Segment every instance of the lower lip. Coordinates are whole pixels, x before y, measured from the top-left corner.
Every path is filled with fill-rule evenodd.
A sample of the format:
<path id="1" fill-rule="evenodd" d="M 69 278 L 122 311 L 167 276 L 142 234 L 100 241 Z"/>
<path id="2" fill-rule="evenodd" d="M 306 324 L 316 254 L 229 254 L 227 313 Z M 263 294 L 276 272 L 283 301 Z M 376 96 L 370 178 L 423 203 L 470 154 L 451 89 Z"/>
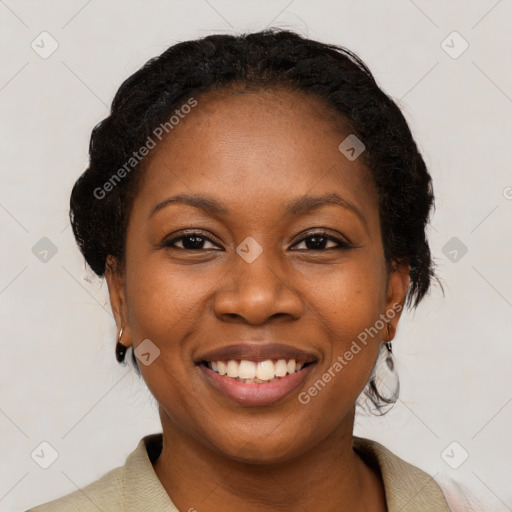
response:
<path id="1" fill-rule="evenodd" d="M 281 378 L 275 381 L 266 383 L 244 383 L 213 371 L 203 364 L 199 365 L 203 374 L 208 380 L 210 384 L 227 397 L 242 405 L 253 406 L 260 406 L 273 404 L 286 397 L 299 387 L 315 365 L 314 363 L 305 367 L 299 371 Z"/>

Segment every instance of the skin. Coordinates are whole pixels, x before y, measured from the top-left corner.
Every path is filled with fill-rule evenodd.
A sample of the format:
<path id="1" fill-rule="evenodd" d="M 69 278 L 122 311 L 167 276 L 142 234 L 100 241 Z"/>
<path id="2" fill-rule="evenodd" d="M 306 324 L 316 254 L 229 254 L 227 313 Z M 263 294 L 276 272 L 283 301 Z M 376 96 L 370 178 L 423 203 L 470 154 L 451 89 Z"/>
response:
<path id="1" fill-rule="evenodd" d="M 348 133 L 345 122 L 319 99 L 299 92 L 276 89 L 269 91 L 216 91 L 197 96 L 198 104 L 151 153 L 130 213 L 123 265 L 110 256 L 106 276 L 118 329 L 124 328 L 122 344 L 135 347 L 148 338 L 162 351 L 150 365 L 139 364 L 143 378 L 159 404 L 164 440 L 162 453 L 154 465 L 155 472 L 178 509 L 218 511 L 386 511 L 384 489 L 379 474 L 364 463 L 351 446 L 356 400 L 368 382 L 382 343 L 395 337 L 399 314 L 355 356 L 306 406 L 298 402 L 298 393 L 305 391 L 330 368 L 338 356 L 343 356 L 357 336 L 394 305 L 403 304 L 409 281 L 409 267 L 387 266 L 381 237 L 377 193 L 362 157 L 350 162 L 337 148 Z M 316 355 L 318 362 L 301 387 L 283 400 L 268 406 L 242 406 L 218 393 L 203 376 L 193 359 L 209 350 L 255 338 L 288 344 Z M 285 216 L 284 203 L 304 195 L 322 195 L 335 192 L 359 210 L 362 220 L 353 210 L 330 204 L 297 216 Z M 213 215 L 185 204 L 171 204 L 150 215 L 156 204 L 178 193 L 214 196 L 230 213 Z M 250 265 L 236 253 L 237 246 L 250 235 L 264 250 Z M 163 244 L 192 228 L 213 239 L 191 250 L 190 239 L 174 241 L 175 248 Z M 321 249 L 312 249 L 311 234 L 320 228 L 352 245 L 349 249 L 327 239 Z"/>

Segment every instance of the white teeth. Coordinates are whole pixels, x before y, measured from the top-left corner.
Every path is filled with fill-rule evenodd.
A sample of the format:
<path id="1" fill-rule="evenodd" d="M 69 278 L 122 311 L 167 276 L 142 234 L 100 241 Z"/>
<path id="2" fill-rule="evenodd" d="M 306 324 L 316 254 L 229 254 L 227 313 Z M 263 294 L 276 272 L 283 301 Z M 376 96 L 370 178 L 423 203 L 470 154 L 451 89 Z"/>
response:
<path id="1" fill-rule="evenodd" d="M 293 359 L 288 360 L 282 359 L 276 361 L 268 360 L 260 361 L 256 362 L 248 360 L 210 361 L 210 368 L 221 375 L 226 375 L 231 378 L 241 381 L 253 383 L 272 382 L 286 376 L 288 374 L 292 374 L 302 369 L 305 365 L 297 362 Z"/>
<path id="2" fill-rule="evenodd" d="M 258 362 L 256 369 L 256 377 L 261 380 L 265 381 L 270 380 L 275 377 L 275 366 L 272 360 L 268 360 Z"/>
<path id="3" fill-rule="evenodd" d="M 226 366 L 225 362 L 221 361 L 217 361 L 216 364 L 218 368 L 218 373 L 221 375 L 226 375 Z M 216 371 L 213 367 L 214 362 L 212 362 L 212 368 L 215 372 Z"/>
<path id="4" fill-rule="evenodd" d="M 253 361 L 241 360 L 238 371 L 238 377 L 241 379 L 254 379 L 257 373 L 256 369 L 256 365 Z"/>
<path id="5" fill-rule="evenodd" d="M 283 377 L 286 375 L 287 371 L 287 365 L 286 360 L 282 359 L 281 359 L 276 362 L 275 367 L 275 375 L 278 377 Z"/>
<path id="6" fill-rule="evenodd" d="M 230 360 L 227 364 L 227 375 L 228 377 L 237 378 L 238 376 L 239 364 L 238 362 L 234 360 Z"/>

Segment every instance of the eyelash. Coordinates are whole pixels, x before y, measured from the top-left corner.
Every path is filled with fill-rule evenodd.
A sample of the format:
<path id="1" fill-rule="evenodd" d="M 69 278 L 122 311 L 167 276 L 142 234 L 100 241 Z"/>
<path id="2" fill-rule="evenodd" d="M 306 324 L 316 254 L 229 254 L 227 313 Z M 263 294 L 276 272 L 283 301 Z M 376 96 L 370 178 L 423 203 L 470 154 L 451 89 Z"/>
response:
<path id="1" fill-rule="evenodd" d="M 353 248 L 355 247 L 349 243 L 326 232 L 319 230 L 321 231 L 310 232 L 293 245 L 297 245 L 313 237 L 322 237 L 330 241 L 337 243 L 339 247 L 331 247 L 323 249 L 303 249 L 298 251 L 300 252 L 307 250 L 317 252 L 324 252 L 330 250 L 345 250 Z M 173 244 L 188 237 L 198 237 L 208 241 L 215 245 L 216 243 L 213 239 L 199 231 L 193 231 L 185 233 L 178 237 L 163 242 L 162 246 L 167 248 L 185 251 L 197 252 L 207 250 L 213 250 L 211 249 L 188 249 L 177 247 Z"/>

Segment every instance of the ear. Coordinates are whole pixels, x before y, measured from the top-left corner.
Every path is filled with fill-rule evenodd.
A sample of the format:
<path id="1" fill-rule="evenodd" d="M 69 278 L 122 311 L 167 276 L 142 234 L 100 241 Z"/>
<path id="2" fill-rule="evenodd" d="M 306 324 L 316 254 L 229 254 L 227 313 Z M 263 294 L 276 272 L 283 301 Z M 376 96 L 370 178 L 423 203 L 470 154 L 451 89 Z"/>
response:
<path id="1" fill-rule="evenodd" d="M 110 255 L 106 259 L 105 278 L 108 286 L 111 308 L 114 315 L 118 333 L 123 329 L 122 344 L 128 347 L 132 344 L 131 332 L 128 323 L 128 314 L 125 293 L 125 284 L 124 273 L 121 272 L 118 260 L 114 256 Z"/>
<path id="2" fill-rule="evenodd" d="M 389 330 L 383 341 L 392 341 L 395 336 L 399 320 L 404 307 L 405 299 L 410 281 L 409 272 L 410 274 L 410 266 L 392 262 L 392 270 L 389 276 L 386 303 L 386 315 Z"/>

